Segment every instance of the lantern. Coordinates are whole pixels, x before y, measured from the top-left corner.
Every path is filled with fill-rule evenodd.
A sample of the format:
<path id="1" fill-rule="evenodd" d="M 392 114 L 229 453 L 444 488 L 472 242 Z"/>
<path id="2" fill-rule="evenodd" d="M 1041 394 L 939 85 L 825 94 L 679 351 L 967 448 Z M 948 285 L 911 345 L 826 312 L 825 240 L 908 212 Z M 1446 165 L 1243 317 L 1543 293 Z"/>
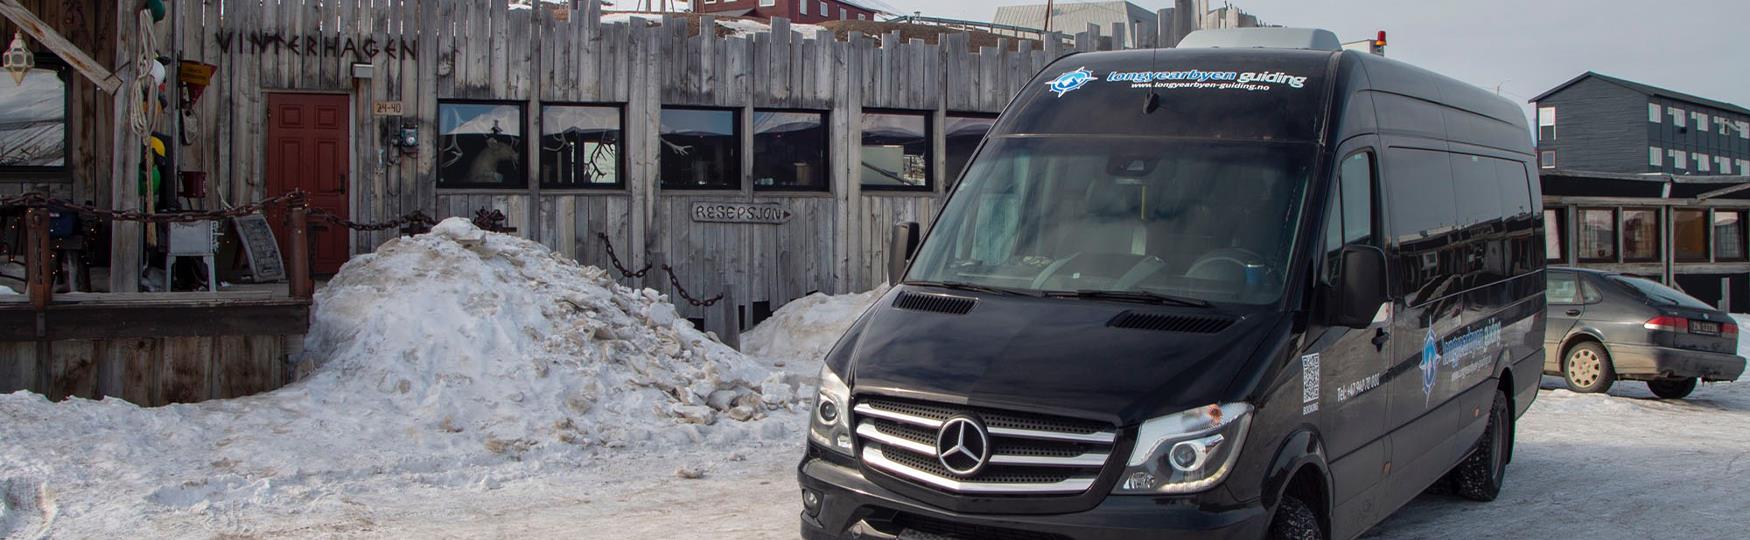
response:
<path id="1" fill-rule="evenodd" d="M 22 81 L 28 73 L 35 67 L 34 54 L 26 48 L 25 42 L 22 33 L 15 33 L 15 37 L 4 54 L 3 67 L 12 77 L 17 85 L 22 85 Z"/>

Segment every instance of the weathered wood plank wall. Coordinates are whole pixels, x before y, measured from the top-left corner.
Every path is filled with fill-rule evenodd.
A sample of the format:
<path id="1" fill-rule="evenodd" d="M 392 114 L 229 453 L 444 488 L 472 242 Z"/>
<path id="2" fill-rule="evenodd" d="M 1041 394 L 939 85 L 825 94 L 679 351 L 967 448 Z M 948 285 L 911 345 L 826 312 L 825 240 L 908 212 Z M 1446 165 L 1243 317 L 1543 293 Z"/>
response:
<path id="1" fill-rule="evenodd" d="M 706 295 L 733 285 L 743 307 L 762 300 L 776 306 L 812 291 L 847 292 L 867 289 L 885 280 L 886 237 L 895 221 L 931 221 L 949 179 L 941 141 L 936 141 L 933 192 L 863 192 L 859 184 L 861 116 L 865 108 L 927 112 L 937 134 L 950 113 L 998 113 L 1035 73 L 1071 50 L 1054 41 L 969 50 L 967 36 L 949 36 L 939 44 L 901 40 L 897 34 L 836 40 L 827 32 L 804 35 L 779 19 L 770 33 L 723 37 L 708 31 L 692 35 L 685 20 L 601 24 L 601 5 L 593 0 L 562 9 L 511 9 L 505 0 L 264 0 L 213 0 L 185 12 L 184 56 L 220 65 L 220 74 L 195 113 L 194 134 L 203 148 L 185 150 L 185 169 L 208 171 L 214 190 L 232 204 L 264 197 L 264 94 L 274 92 L 345 93 L 353 102 L 350 202 L 353 220 L 377 222 L 417 210 L 440 217 L 469 216 L 482 207 L 503 210 L 520 233 L 588 264 L 609 267 L 606 250 L 596 235 L 605 232 L 628 267 L 673 263 L 685 288 Z M 620 107 L 625 120 L 623 190 L 557 190 L 538 187 L 540 162 L 532 144 L 525 151 L 531 187 L 506 190 L 437 190 L 438 102 L 452 99 L 516 102 L 527 110 L 526 137 L 540 134 L 542 104 L 606 104 Z M 825 112 L 829 129 L 830 193 L 778 193 L 752 190 L 751 159 L 743 160 L 741 190 L 664 192 L 658 187 L 660 114 L 663 106 L 701 106 L 740 109 L 746 134 L 756 107 Z M 700 200 L 780 203 L 796 217 L 783 225 L 694 223 L 689 209 Z M 383 142 L 383 119 L 372 115 L 373 102 L 398 101 L 420 128 L 417 155 L 402 156 Z M 352 251 L 369 252 L 395 232 L 354 233 Z M 671 292 L 665 275 L 657 273 L 625 283 Z M 1106 42 L 1093 31 L 1077 38 L 1078 50 L 1091 50 Z M 373 66 L 371 79 L 352 78 L 355 62 Z M 683 314 L 700 318 L 705 310 L 682 305 Z M 743 155 L 752 155 L 751 136 L 744 136 Z"/>
<path id="2" fill-rule="evenodd" d="M 115 396 L 145 407 L 246 396 L 278 388 L 291 381 L 286 357 L 302 349 L 302 336 L 192 336 L 180 337 L 94 339 L 45 342 L 0 342 L 0 395 L 26 389 L 56 401 L 72 397 L 94 399 Z M 48 355 L 39 355 L 38 348 L 50 348 Z"/>

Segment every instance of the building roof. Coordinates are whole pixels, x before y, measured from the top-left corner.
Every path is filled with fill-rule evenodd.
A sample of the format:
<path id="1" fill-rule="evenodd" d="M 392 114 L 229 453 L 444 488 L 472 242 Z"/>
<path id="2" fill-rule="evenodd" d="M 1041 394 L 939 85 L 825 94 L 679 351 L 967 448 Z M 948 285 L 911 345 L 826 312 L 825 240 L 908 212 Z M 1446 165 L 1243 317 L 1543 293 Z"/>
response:
<path id="1" fill-rule="evenodd" d="M 1618 85 L 1643 94 L 1663 97 L 1742 114 L 1750 115 L 1750 109 L 1730 103 L 1714 100 L 1614 77 L 1604 75 L 1589 71 L 1529 100 L 1529 102 L 1536 103 L 1571 86 L 1589 78 L 1595 78 Z"/>
<path id="2" fill-rule="evenodd" d="M 837 0 L 839 3 L 876 13 L 897 13 L 897 9 L 878 0 Z"/>
<path id="3" fill-rule="evenodd" d="M 1056 2 L 1052 17 L 1052 30 L 1069 33 L 1084 31 L 1089 24 L 1097 24 L 1103 33 L 1110 32 L 1113 23 L 1123 22 L 1127 24 L 1137 21 L 1151 23 L 1159 22 L 1156 13 L 1126 1 L 1107 1 L 1103 2 Z M 993 23 L 1030 28 L 1039 28 L 1043 26 L 1046 15 L 1046 4 L 999 6 L 993 19 Z"/>

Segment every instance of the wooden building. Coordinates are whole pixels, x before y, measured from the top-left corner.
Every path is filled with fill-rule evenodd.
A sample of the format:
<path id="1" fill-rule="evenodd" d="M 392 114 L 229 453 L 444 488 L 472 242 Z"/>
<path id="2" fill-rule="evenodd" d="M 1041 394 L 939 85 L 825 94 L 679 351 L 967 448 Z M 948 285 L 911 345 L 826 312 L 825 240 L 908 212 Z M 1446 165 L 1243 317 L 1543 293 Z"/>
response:
<path id="1" fill-rule="evenodd" d="M 315 208 L 362 223 L 383 222 L 416 212 L 440 218 L 501 210 L 517 233 L 591 265 L 613 269 L 613 252 L 627 270 L 651 269 L 623 283 L 704 298 L 729 291 L 731 309 L 711 310 L 678 301 L 683 314 L 712 326 L 747 327 L 788 301 L 816 291 L 839 293 L 866 290 L 884 281 L 888 237 L 895 222 L 931 222 L 942 196 L 1001 109 L 1038 71 L 1064 54 L 1130 41 L 1092 27 L 1075 37 L 975 48 L 960 34 L 933 44 L 890 36 L 793 32 L 782 17 L 768 31 L 748 34 L 706 16 L 649 21 L 613 18 L 604 24 L 598 1 L 515 9 L 506 0 L 170 1 L 168 19 L 142 22 L 137 3 L 111 0 L 0 0 L 6 20 L 39 20 L 23 26 L 42 66 L 58 66 L 55 51 L 90 57 L 55 73 L 68 97 L 59 125 L 66 135 L 59 165 L 28 170 L 0 167 L 0 196 L 34 192 L 104 208 L 216 210 L 304 190 Z M 308 300 L 285 292 L 144 294 L 136 268 L 160 266 L 158 253 L 143 247 L 154 230 L 134 222 L 106 221 L 93 225 L 85 257 L 97 268 L 99 293 L 62 294 L 42 308 L 0 295 L 0 321 L 39 321 L 31 332 L 0 335 L 0 390 L 35 388 L 54 395 L 115 395 L 121 384 L 91 382 L 151 378 L 181 381 L 179 391 L 150 390 L 141 402 L 187 401 L 244 392 L 225 386 L 240 343 L 271 370 L 261 386 L 278 385 L 307 325 Z M 181 62 L 211 65 L 217 71 L 196 102 L 175 82 L 166 87 L 168 110 L 155 116 L 132 84 L 142 57 Z M 398 231 L 357 231 L 314 219 L 307 227 L 315 273 L 333 273 L 350 257 L 371 251 Z M 132 128 L 141 117 L 153 118 L 166 143 L 162 191 L 186 179 L 177 194 L 152 193 L 139 179 L 148 139 Z M 74 306 L 106 306 L 145 320 L 106 329 L 99 317 L 69 315 Z M 112 340 L 151 340 L 135 375 Z M 282 248 L 292 233 L 277 213 L 274 226 Z M 1149 27 L 1139 41 L 1146 47 L 1158 39 Z M 6 21 L 0 28 L 9 36 L 22 25 Z"/>
<path id="2" fill-rule="evenodd" d="M 1550 265 L 1585 267 L 1648 277 L 1676 287 L 1697 298 L 1720 307 L 1740 311 L 1750 306 L 1750 238 L 1745 232 L 1750 219 L 1750 176 L 1690 176 L 1545 170 L 1541 176 L 1545 204 L 1546 250 Z"/>

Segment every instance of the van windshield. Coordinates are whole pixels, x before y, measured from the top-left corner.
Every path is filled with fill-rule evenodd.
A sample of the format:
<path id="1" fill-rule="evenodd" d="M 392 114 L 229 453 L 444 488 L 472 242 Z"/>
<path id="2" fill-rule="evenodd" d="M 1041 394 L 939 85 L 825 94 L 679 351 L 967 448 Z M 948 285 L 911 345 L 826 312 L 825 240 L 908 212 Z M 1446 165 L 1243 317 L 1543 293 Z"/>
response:
<path id="1" fill-rule="evenodd" d="M 1114 291 L 1152 293 L 1215 302 L 1269 305 L 1281 296 L 1315 150 L 1311 145 L 1296 143 L 1243 143 L 1078 135 L 1073 137 L 1019 136 L 992 139 L 966 173 L 909 272 L 907 281 L 968 284 L 1004 289 L 1049 292 Z"/>

